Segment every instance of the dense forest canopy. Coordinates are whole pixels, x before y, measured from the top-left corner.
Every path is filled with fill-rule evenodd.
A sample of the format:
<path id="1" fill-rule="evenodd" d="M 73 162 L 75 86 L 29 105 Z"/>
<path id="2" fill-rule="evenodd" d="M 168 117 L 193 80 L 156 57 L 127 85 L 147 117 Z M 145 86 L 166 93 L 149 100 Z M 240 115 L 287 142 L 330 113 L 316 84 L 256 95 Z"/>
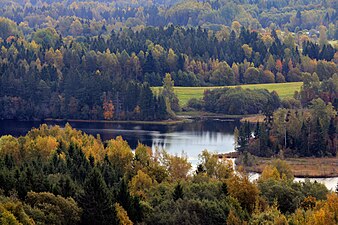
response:
<path id="1" fill-rule="evenodd" d="M 174 0 L 166 1 L 161 0 L 157 1 L 148 0 L 128 1 L 114 0 L 116 1 L 61 1 L 45 0 L 19 1 L 1 1 L 2 10 L 0 15 L 13 19 L 16 23 L 25 23 L 34 28 L 41 28 L 52 25 L 57 27 L 73 17 L 83 20 L 82 25 L 90 21 L 94 24 L 99 24 L 118 29 L 122 26 L 133 27 L 156 26 L 165 26 L 172 22 L 174 25 L 191 26 L 202 26 L 213 29 L 219 29 L 225 25 L 230 26 L 233 21 L 238 21 L 245 26 L 254 29 L 265 28 L 271 26 L 276 26 L 282 29 L 286 28 L 292 31 L 296 31 L 306 29 L 310 30 L 318 28 L 322 24 L 335 28 L 337 21 L 337 0 L 304 0 L 300 1 L 274 0 L 252 0 L 248 1 L 244 0 L 196 0 L 178 1 Z"/>
<path id="2" fill-rule="evenodd" d="M 176 113 L 182 110 L 173 86 L 221 86 L 302 81 L 303 87 L 290 99 L 280 99 L 275 91 L 223 88 L 205 91 L 202 99 L 191 99 L 188 104 L 188 109 L 227 114 L 264 114 L 266 120 L 254 126 L 246 123 L 235 129 L 235 146 L 240 158 L 248 163 L 251 157 L 337 157 L 338 57 L 338 0 L 332 0 L 100 0 L 96 1 L 80 0 L 1 0 L 0 5 L 0 119 L 35 120 L 47 119 L 122 120 L 162 120 L 177 119 Z M 296 182 L 289 166 L 285 161 L 276 160 L 266 167 L 257 181 L 252 182 L 244 170 L 240 168 L 235 172 L 231 161 L 205 149 L 199 156 L 198 164 L 194 170 L 186 155 L 172 155 L 164 150 L 153 149 L 141 143 L 133 150 L 121 136 L 103 143 L 99 135 L 95 137 L 76 130 L 68 124 L 64 127 L 42 125 L 19 137 L 8 135 L 0 137 L 0 224 L 20 225 L 51 224 L 109 225 L 154 224 L 225 224 L 229 225 L 256 224 L 338 225 L 338 194 L 316 182 Z M 161 86 L 156 93 L 154 86 Z"/>
<path id="3" fill-rule="evenodd" d="M 171 155 L 164 151 L 153 151 L 148 147 L 139 143 L 134 153 L 121 136 L 103 143 L 100 138 L 85 134 L 72 128 L 67 124 L 62 130 L 59 126 L 50 127 L 43 125 L 18 138 L 8 135 L 0 137 L 0 224 L 29 224 L 81 224 L 86 225 L 127 224 L 252 224 L 337 224 L 338 196 L 335 192 L 329 192 L 322 183 L 295 182 L 289 167 L 284 161 L 278 160 L 265 168 L 260 179 L 252 184 L 247 175 L 241 171 L 234 173 L 231 160 L 219 159 L 217 155 L 206 150 L 199 155 L 199 164 L 196 171 L 192 172 L 187 156 Z M 326 223 L 314 223 L 319 220 Z"/>
<path id="4" fill-rule="evenodd" d="M 186 28 L 170 26 L 165 28 L 147 28 L 137 32 L 130 29 L 95 36 L 63 37 L 53 27 L 39 29 L 28 36 L 23 35 L 21 27 L 9 19 L 0 18 L 2 28 L 0 47 L 1 55 L 0 65 L 1 77 L 0 81 L 1 111 L 1 118 L 15 118 L 24 119 L 54 117 L 52 118 L 63 118 L 102 119 L 104 110 L 117 112 L 108 118 L 123 119 L 163 119 L 167 117 L 166 97 L 160 93 L 156 96 L 151 92 L 149 86 L 162 86 L 165 74 L 169 74 L 177 86 L 195 86 L 224 85 L 302 81 L 307 73 L 317 73 L 320 80 L 330 79 L 338 70 L 337 66 L 338 52 L 323 36 L 318 43 L 310 39 L 296 41 L 291 33 L 286 35 L 274 30 L 264 35 L 243 27 L 230 31 L 224 30 L 214 33 L 201 28 Z M 149 114 L 153 110 L 157 111 L 156 115 Z"/>
<path id="5" fill-rule="evenodd" d="M 303 81 L 309 73 L 318 75 L 320 81 L 328 79 L 338 72 L 338 61 L 337 44 L 333 39 L 338 35 L 337 22 L 337 1 L 225 1 L 221 0 L 199 1 L 188 1 L 112 1 L 1 1 L 0 15 L 0 119 L 27 119 L 60 118 L 138 120 L 161 120 L 173 116 L 175 111 L 180 111 L 177 100 L 169 94 L 152 93 L 150 86 L 162 86 L 166 75 L 170 75 L 176 86 L 217 86 L 228 85 Z"/>

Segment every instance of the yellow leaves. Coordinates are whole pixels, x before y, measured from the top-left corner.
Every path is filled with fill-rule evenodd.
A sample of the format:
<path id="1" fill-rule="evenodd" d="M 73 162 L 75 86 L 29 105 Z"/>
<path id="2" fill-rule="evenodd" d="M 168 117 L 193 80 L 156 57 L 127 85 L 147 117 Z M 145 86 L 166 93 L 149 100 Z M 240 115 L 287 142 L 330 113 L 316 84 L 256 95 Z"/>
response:
<path id="1" fill-rule="evenodd" d="M 222 28 L 219 32 L 218 30 L 215 35 L 217 39 L 219 42 L 222 41 L 228 41 L 228 40 L 230 36 L 230 32 L 229 27 L 225 26 L 222 26 Z"/>
<path id="2" fill-rule="evenodd" d="M 331 212 L 327 211 L 322 208 L 322 209 L 319 210 L 314 212 L 312 215 L 311 220 L 310 218 L 309 224 L 316 225 L 334 225 L 336 224 L 333 219 L 333 214 Z"/>
<path id="3" fill-rule="evenodd" d="M 164 48 L 161 45 L 157 44 L 155 45 L 151 42 L 148 46 L 148 51 L 151 51 L 155 59 L 159 60 L 160 58 L 165 52 Z"/>
<path id="4" fill-rule="evenodd" d="M 106 149 L 106 153 L 110 162 L 118 168 L 124 173 L 125 171 L 131 167 L 131 163 L 133 159 L 133 154 L 131 149 L 127 142 L 120 136 L 119 136 L 115 139 L 111 139 L 113 140 L 108 141 L 108 145 Z"/>
<path id="5" fill-rule="evenodd" d="M 264 34 L 261 39 L 262 39 L 262 40 L 267 48 L 270 48 L 274 40 L 273 39 L 270 34 Z"/>
<path id="6" fill-rule="evenodd" d="M 13 156 L 16 161 L 20 160 L 20 156 L 19 149 L 20 148 L 19 143 L 17 139 L 10 135 L 6 135 L 1 137 L 0 138 L 0 156 L 11 155 Z"/>
<path id="7" fill-rule="evenodd" d="M 103 103 L 103 115 L 105 120 L 111 120 L 113 118 L 114 112 L 115 107 L 114 106 L 112 100 L 108 100 L 105 96 Z"/>
<path id="8" fill-rule="evenodd" d="M 140 168 L 142 168 L 148 166 L 150 164 L 150 160 L 152 155 L 152 151 L 150 147 L 147 146 L 140 143 L 138 143 L 138 145 L 136 149 L 135 150 L 135 164 L 136 162 L 138 163 Z"/>
<path id="9" fill-rule="evenodd" d="M 270 179 L 276 180 L 280 180 L 280 174 L 277 169 L 277 168 L 270 165 L 269 165 L 265 167 L 259 179 L 260 181 L 264 181 Z"/>
<path id="10" fill-rule="evenodd" d="M 81 34 L 83 30 L 83 27 L 81 23 L 78 19 L 75 19 L 70 26 L 70 31 L 72 35 L 77 36 Z"/>
<path id="11" fill-rule="evenodd" d="M 60 146 L 63 150 L 69 149 L 70 143 L 79 148 L 83 151 L 88 159 L 90 155 L 94 157 L 96 161 L 100 161 L 104 159 L 105 151 L 101 140 L 96 138 L 91 135 L 84 134 L 80 131 L 74 129 L 67 123 L 64 129 L 62 129 L 58 126 L 54 126 L 49 128 L 45 124 L 41 125 L 39 129 L 32 129 L 25 138 L 24 147 L 24 153 L 33 156 L 38 152 L 37 147 L 37 142 L 42 147 L 38 147 L 39 148 L 46 152 L 43 154 L 48 157 L 48 151 L 52 154 L 56 152 L 51 149 L 56 149 Z M 47 142 L 49 143 L 49 150 L 43 149 L 44 147 L 44 142 L 49 139 Z M 62 153 L 59 157 L 65 158 Z M 58 147 L 54 148 L 53 144 Z"/>
<path id="12" fill-rule="evenodd" d="M 96 162 L 97 161 L 101 161 L 104 159 L 105 151 L 104 153 L 104 148 L 101 141 L 97 139 L 96 139 L 92 136 L 84 135 L 85 139 L 83 143 L 82 144 L 82 150 L 85 154 L 88 159 L 91 156 L 93 156 Z"/>
<path id="13" fill-rule="evenodd" d="M 186 154 L 182 153 L 182 155 L 181 156 L 175 155 L 171 155 L 167 153 L 164 153 L 164 162 L 168 172 L 169 172 L 170 176 L 170 178 L 174 181 L 175 181 L 188 178 L 188 174 L 191 168 L 192 167 L 190 162 L 188 162 L 188 159 Z"/>
<path id="14" fill-rule="evenodd" d="M 5 225 L 19 225 L 22 224 L 18 222 L 13 214 L 4 208 L 0 205 L 0 224 Z"/>
<path id="15" fill-rule="evenodd" d="M 278 210 L 276 205 L 272 205 L 274 206 L 270 206 L 262 212 L 255 212 L 252 217 L 250 224 L 255 225 L 267 224 L 279 225 L 285 225 L 289 224 L 285 216 Z"/>
<path id="16" fill-rule="evenodd" d="M 231 27 L 232 31 L 233 29 L 238 35 L 240 33 L 240 29 L 242 25 L 237 21 L 233 21 Z"/>
<path id="17" fill-rule="evenodd" d="M 320 208 L 322 204 L 322 208 L 325 212 L 326 210 L 326 214 L 329 216 L 330 215 L 332 216 L 330 217 L 334 223 L 334 224 L 338 224 L 338 196 L 336 193 L 332 193 L 327 195 L 327 200 L 318 205 Z"/>
<path id="18" fill-rule="evenodd" d="M 227 183 L 228 190 L 230 195 L 231 196 L 235 198 L 239 201 L 240 205 L 250 213 L 254 210 L 256 202 L 257 202 L 258 198 L 259 191 L 257 186 L 249 181 L 249 178 L 246 176 L 234 176 L 232 177 L 226 181 Z"/>
<path id="19" fill-rule="evenodd" d="M 211 153 L 206 150 L 204 150 L 199 156 L 201 163 L 202 167 L 205 169 L 206 173 L 209 177 L 219 179 L 223 179 L 231 177 L 233 173 L 233 165 L 232 161 L 224 158 L 223 159 L 219 159 L 217 154 L 215 153 Z"/>
<path id="20" fill-rule="evenodd" d="M 173 70 L 175 69 L 177 60 L 177 55 L 175 53 L 173 49 L 169 48 L 167 57 L 167 61 L 169 65 L 169 67 Z"/>
<path id="21" fill-rule="evenodd" d="M 250 58 L 252 54 L 253 50 L 249 45 L 245 44 L 242 46 L 242 50 L 243 49 L 245 54 L 247 58 Z"/>
<path id="22" fill-rule="evenodd" d="M 118 222 L 119 225 L 131 225 L 133 224 L 131 220 L 130 220 L 126 211 L 119 203 L 115 203 L 114 206 L 116 211 L 116 215 Z"/>
<path id="23" fill-rule="evenodd" d="M 146 191 L 150 189 L 152 187 L 153 183 L 153 181 L 149 175 L 139 170 L 137 173 L 137 175 L 133 177 L 131 181 L 129 183 L 130 193 L 135 196 L 139 196 L 140 198 L 145 199 L 147 198 L 146 193 Z"/>
<path id="24" fill-rule="evenodd" d="M 33 39 L 32 41 L 29 45 L 29 49 L 30 48 L 35 52 L 37 53 L 40 47 L 39 43 L 38 45 Z"/>
<path id="25" fill-rule="evenodd" d="M 41 159 L 47 159 L 53 154 L 54 154 L 57 149 L 59 145 L 59 144 L 55 138 L 51 136 L 43 137 L 39 136 L 36 140 L 35 146 L 37 152 L 35 152 L 43 158 Z"/>
<path id="26" fill-rule="evenodd" d="M 302 205 L 310 203 L 311 207 L 306 207 L 304 210 L 309 209 L 306 211 L 299 209 L 289 218 L 291 223 L 297 225 L 305 225 L 309 224 L 314 225 L 333 225 L 338 224 L 338 195 L 335 193 L 331 193 L 327 195 L 327 201 L 320 201 L 314 202 L 315 200 L 313 197 L 307 198 L 303 201 Z M 317 205 L 314 207 L 315 203 Z"/>
<path id="27" fill-rule="evenodd" d="M 334 61 L 337 65 L 338 63 L 338 53 L 337 51 L 334 55 Z"/>
<path id="28" fill-rule="evenodd" d="M 290 166 L 286 161 L 278 159 L 272 162 L 272 166 L 276 168 L 278 171 L 281 177 L 281 179 L 285 179 L 292 180 L 294 177 Z"/>
<path id="29" fill-rule="evenodd" d="M 54 51 L 53 48 L 50 48 L 45 54 L 45 59 L 49 64 L 54 65 L 57 69 L 61 70 L 64 65 L 63 62 L 63 56 L 60 50 L 58 49 Z"/>
<path id="30" fill-rule="evenodd" d="M 225 224 L 230 225 L 239 225 L 243 224 L 243 220 L 242 222 L 235 213 L 234 210 L 230 210 L 227 220 L 227 223 Z"/>
<path id="31" fill-rule="evenodd" d="M 8 50 L 5 46 L 2 46 L 1 49 L 1 55 L 2 57 L 6 57 Z"/>
<path id="32" fill-rule="evenodd" d="M 0 224 L 3 225 L 19 225 L 23 224 L 28 225 L 34 225 L 36 224 L 33 219 L 28 216 L 24 210 L 23 203 L 14 198 L 6 198 L 1 197 L 0 202 Z"/>
<path id="33" fill-rule="evenodd" d="M 306 210 L 313 209 L 316 205 L 316 198 L 311 196 L 306 197 L 303 201 L 302 200 L 301 207 Z"/>

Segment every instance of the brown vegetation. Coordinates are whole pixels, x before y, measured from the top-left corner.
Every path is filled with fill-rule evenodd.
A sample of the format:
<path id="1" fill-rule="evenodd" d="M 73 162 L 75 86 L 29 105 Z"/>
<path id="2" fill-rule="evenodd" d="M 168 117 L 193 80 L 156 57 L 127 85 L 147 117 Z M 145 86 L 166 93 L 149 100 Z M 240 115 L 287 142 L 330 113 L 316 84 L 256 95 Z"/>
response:
<path id="1" fill-rule="evenodd" d="M 305 177 L 309 178 L 316 177 L 338 177 L 338 158 L 285 158 L 286 162 L 290 165 L 291 170 L 295 177 Z M 256 161 L 252 166 L 245 166 L 245 169 L 249 172 L 256 172 L 261 173 L 267 165 L 271 164 L 271 162 L 276 159 L 271 158 L 255 157 Z"/>

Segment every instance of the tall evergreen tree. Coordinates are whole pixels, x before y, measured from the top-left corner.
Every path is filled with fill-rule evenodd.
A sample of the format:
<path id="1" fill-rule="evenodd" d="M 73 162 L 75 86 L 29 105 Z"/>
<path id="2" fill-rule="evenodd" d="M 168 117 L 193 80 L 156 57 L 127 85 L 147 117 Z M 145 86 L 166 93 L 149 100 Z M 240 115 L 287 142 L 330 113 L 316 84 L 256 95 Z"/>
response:
<path id="1" fill-rule="evenodd" d="M 173 194 L 173 200 L 176 201 L 179 199 L 183 199 L 184 197 L 183 187 L 180 182 L 175 186 L 175 188 Z"/>
<path id="2" fill-rule="evenodd" d="M 115 210 L 112 203 L 111 196 L 106 185 L 102 176 L 98 169 L 94 169 L 88 176 L 84 183 L 84 190 L 83 194 L 79 198 L 79 204 L 83 210 L 82 219 L 83 225 L 111 225 L 116 224 L 115 220 L 116 220 Z"/>
<path id="3" fill-rule="evenodd" d="M 319 157 L 324 156 L 326 148 L 325 139 L 322 127 L 319 120 L 318 118 L 315 124 L 313 133 L 312 138 L 311 151 L 313 156 L 315 156 Z"/>

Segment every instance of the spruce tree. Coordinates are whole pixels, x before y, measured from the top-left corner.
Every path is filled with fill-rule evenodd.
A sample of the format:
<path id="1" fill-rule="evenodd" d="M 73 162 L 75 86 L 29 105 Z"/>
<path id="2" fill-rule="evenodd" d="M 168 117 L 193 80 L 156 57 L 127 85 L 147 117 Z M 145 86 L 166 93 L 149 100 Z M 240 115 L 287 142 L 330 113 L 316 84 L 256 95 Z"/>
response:
<path id="1" fill-rule="evenodd" d="M 84 192 L 79 197 L 79 204 L 83 210 L 82 217 L 82 224 L 87 225 L 102 225 L 115 224 L 115 211 L 111 200 L 111 196 L 101 174 L 98 169 L 93 169 L 86 179 L 84 185 Z"/>
<path id="2" fill-rule="evenodd" d="M 184 197 L 183 188 L 181 184 L 182 183 L 178 183 L 175 187 L 173 194 L 173 200 L 176 201 L 179 199 L 183 199 Z"/>
<path id="3" fill-rule="evenodd" d="M 312 155 L 319 157 L 324 156 L 326 150 L 326 146 L 325 141 L 323 130 L 321 125 L 319 119 L 317 119 L 315 126 L 314 132 L 312 138 L 312 143 L 311 147 Z"/>

